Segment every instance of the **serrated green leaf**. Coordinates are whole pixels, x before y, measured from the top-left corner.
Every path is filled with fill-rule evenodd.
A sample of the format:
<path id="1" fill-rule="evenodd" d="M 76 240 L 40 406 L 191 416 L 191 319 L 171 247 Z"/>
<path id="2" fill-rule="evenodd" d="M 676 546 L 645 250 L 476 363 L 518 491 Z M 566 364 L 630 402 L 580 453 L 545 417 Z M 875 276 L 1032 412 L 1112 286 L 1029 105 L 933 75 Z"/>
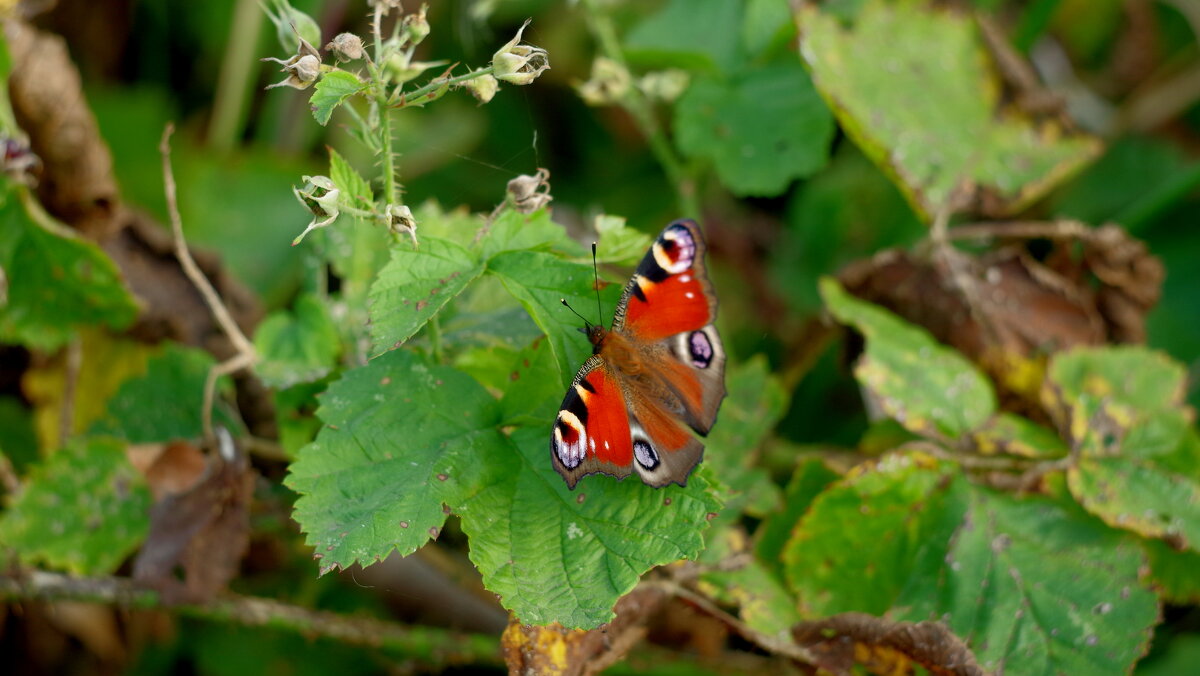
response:
<path id="1" fill-rule="evenodd" d="M 297 298 L 293 312 L 277 311 L 268 316 L 258 327 L 254 336 L 254 343 L 259 359 L 254 366 L 255 372 L 269 387 L 286 388 L 298 383 L 315 381 L 328 374 L 337 363 L 340 347 L 338 332 L 323 301 L 317 296 L 305 294 Z"/>
<path id="2" fill-rule="evenodd" d="M 1101 145 L 1095 138 L 1068 133 L 1050 121 L 1038 124 L 1000 105 L 1001 87 L 970 14 L 935 8 L 924 2 L 871 0 L 855 16 L 852 28 L 844 25 L 841 18 L 810 4 L 800 10 L 801 50 L 818 89 L 829 102 L 844 130 L 870 158 L 892 176 L 918 212 L 930 219 L 960 188 L 969 187 L 978 198 L 992 200 L 989 211 L 997 215 L 1017 212 L 1098 155 Z"/>
<path id="3" fill-rule="evenodd" d="M 927 331 L 906 322 L 884 309 L 848 294 L 834 279 L 825 278 L 820 281 L 820 291 L 830 311 L 840 322 L 851 325 L 866 338 L 865 352 L 855 365 L 856 378 L 878 401 L 885 413 L 915 433 L 953 440 L 979 427 L 996 411 L 996 398 L 990 383 L 977 367 L 958 352 L 937 342 Z"/>
<path id="4" fill-rule="evenodd" d="M 341 192 L 341 199 L 346 200 L 349 205 L 356 208 L 369 211 L 374 209 L 374 195 L 369 183 L 333 148 L 328 148 L 330 159 L 330 178 Z"/>
<path id="5" fill-rule="evenodd" d="M 727 394 L 720 411 L 720 424 L 715 425 L 706 440 L 705 460 L 733 495 L 726 498 L 727 514 L 736 519 L 742 511 L 755 516 L 762 516 L 776 509 L 780 498 L 780 491 L 763 468 L 756 466 L 757 449 L 771 433 L 787 408 L 787 395 L 782 386 L 770 373 L 765 357 L 759 355 L 749 361 L 729 368 L 726 375 Z"/>
<path id="6" fill-rule="evenodd" d="M 395 349 L 361 367 L 346 372 L 321 395 L 318 415 L 324 424 L 315 441 L 300 450 L 284 483 L 300 494 L 293 513 L 321 561 L 322 572 L 359 562 L 366 566 L 396 550 L 407 556 L 439 533 L 446 517 L 441 505 L 458 506 L 482 481 L 480 473 L 492 465 L 487 459 L 504 445 L 496 426 L 496 401 L 468 376 L 450 367 L 428 366 L 408 351 Z"/>
<path id="7" fill-rule="evenodd" d="M 595 228 L 598 234 L 597 249 L 597 262 L 633 266 L 639 263 L 653 241 L 650 236 L 626 225 L 626 218 L 610 215 L 598 215 L 595 220 Z"/>
<path id="8" fill-rule="evenodd" d="M 547 341 L 541 337 L 516 355 L 516 359 L 511 362 L 509 381 L 500 402 L 501 425 L 520 425 L 543 426 L 549 430 L 565 392 L 560 385 L 560 370 Z"/>
<path id="9" fill-rule="evenodd" d="M 131 443 L 147 443 L 198 438 L 203 434 L 202 414 L 204 385 L 215 360 L 206 352 L 169 342 L 161 353 L 148 361 L 145 374 L 124 382 L 109 401 L 105 412 L 91 428 L 91 433 L 115 436 Z M 235 422 L 218 407 L 214 411 L 215 422 L 236 428 Z M 218 380 L 218 392 L 229 389 L 228 376 Z"/>
<path id="10" fill-rule="evenodd" d="M 322 126 L 327 124 L 335 108 L 340 105 L 347 99 L 367 87 L 368 83 L 361 80 L 355 75 L 347 71 L 335 70 L 323 74 L 321 78 L 314 86 L 314 91 L 310 99 L 310 104 L 314 118 Z"/>
<path id="11" fill-rule="evenodd" d="M 489 262 L 487 269 L 501 279 L 506 289 L 519 301 L 536 323 L 546 334 L 561 374 L 559 385 L 564 389 L 591 351 L 587 340 L 578 330 L 582 321 L 561 304 L 560 299 L 566 299 L 577 311 L 588 317 L 596 302 L 593 266 L 566 261 L 549 254 L 538 252 L 515 251 L 498 255 Z M 614 284 L 607 284 L 600 292 L 603 308 L 614 308 L 622 288 Z"/>
<path id="12" fill-rule="evenodd" d="M 471 282 L 482 274 L 485 265 L 472 253 L 456 243 L 431 237 L 423 237 L 419 249 L 412 249 L 403 244 L 393 247 L 391 260 L 380 272 L 370 290 L 370 304 L 372 351 L 377 354 L 397 347 L 412 336 L 453 298 L 463 291 Z"/>
<path id="13" fill-rule="evenodd" d="M 114 329 L 123 329 L 137 317 L 138 304 L 125 287 L 119 271 L 108 256 L 95 244 L 77 237 L 63 227 L 53 232 L 31 218 L 24 205 L 24 188 L 0 184 L 0 256 L 0 267 L 7 281 L 7 294 L 0 294 L 0 341 L 21 344 L 41 350 L 52 351 L 66 344 L 82 325 L 104 325 Z"/>
<path id="14" fill-rule="evenodd" d="M 1067 470 L 1069 491 L 1085 508 L 1114 527 L 1131 530 L 1148 537 L 1163 538 L 1179 546 L 1200 552 L 1200 481 L 1195 468 L 1200 465 L 1200 437 L 1190 428 L 1189 413 L 1183 404 L 1185 369 L 1165 356 L 1142 347 L 1079 348 L 1053 356 L 1042 394 L 1058 424 L 1080 450 L 1080 459 Z"/>
<path id="15" fill-rule="evenodd" d="M 781 581 L 784 577 L 783 552 L 795 526 L 817 495 L 841 476 L 831 469 L 818 457 L 811 456 L 801 459 L 783 493 L 783 509 L 767 518 L 755 533 L 755 555 Z"/>
<path id="16" fill-rule="evenodd" d="M 648 66 L 670 66 L 710 72 L 733 72 L 739 59 L 737 27 L 740 23 L 742 9 L 740 3 L 723 0 L 672 0 L 659 11 L 632 28 L 626 37 L 624 44 L 625 55 L 632 61 Z"/>
<path id="17" fill-rule="evenodd" d="M 0 518 L 0 542 L 27 565 L 42 565 L 82 575 L 111 574 L 144 538 L 149 526 L 150 493 L 141 475 L 126 459 L 124 445 L 112 439 L 92 438 L 85 441 L 76 441 L 57 451 L 30 472 L 22 491 Z"/>
<path id="18" fill-rule="evenodd" d="M 694 82 L 675 106 L 675 128 L 680 149 L 692 158 L 709 160 L 724 185 L 738 196 L 773 196 L 782 193 L 792 180 L 811 175 L 826 164 L 835 127 L 832 116 L 815 90 L 807 73 L 793 56 L 786 61 L 749 71 L 732 80 L 700 79 Z"/>
<path id="19" fill-rule="evenodd" d="M 1067 455 L 1068 449 L 1063 440 L 1053 431 L 1026 418 L 1007 412 L 1000 412 L 983 426 L 972 433 L 972 438 L 979 451 L 984 454 L 1003 453 L 1038 459 L 1047 459 L 1060 458 Z"/>
<path id="20" fill-rule="evenodd" d="M 509 208 L 498 216 L 488 229 L 481 241 L 481 255 L 484 260 L 489 260 L 502 252 L 525 250 L 546 250 L 553 249 L 577 255 L 582 253 L 582 247 L 568 237 L 564 228 L 552 221 L 548 210 L 542 209 L 530 214 L 523 214 Z"/>
<path id="21" fill-rule="evenodd" d="M 638 481 L 616 481 L 604 475 L 588 476 L 571 492 L 549 462 L 549 428 L 530 427 L 518 429 L 506 443 L 487 456 L 494 468 L 489 482 L 459 508 L 463 531 L 470 537 L 472 560 L 481 573 L 486 587 L 501 596 L 502 604 L 526 624 L 561 623 L 568 627 L 593 628 L 612 619 L 615 601 L 634 587 L 641 575 L 655 565 L 698 556 L 704 545 L 702 535 L 710 517 L 720 506 L 702 472 L 691 475 L 686 488 L 673 485 L 657 490 Z"/>
<path id="22" fill-rule="evenodd" d="M 1079 673 L 1124 675 L 1145 651 L 1158 616 L 1157 599 L 1138 577 L 1145 560 L 1135 542 L 1108 529 L 1070 505 L 1043 498 L 1018 499 L 969 484 L 954 465 L 916 454 L 887 456 L 876 466 L 857 471 L 821 494 L 798 524 L 785 555 L 788 577 L 806 616 L 822 616 L 851 611 L 872 612 L 897 621 L 939 620 L 967 642 L 986 671 L 1009 674 Z"/>
<path id="23" fill-rule="evenodd" d="M 499 433 L 496 400 L 470 378 L 453 368 L 426 365 L 408 352 L 397 349 L 347 373 L 323 395 L 319 415 L 325 425 L 315 442 L 301 450 L 285 483 L 300 494 L 294 515 L 320 559 L 322 571 L 382 559 L 394 550 L 406 555 L 437 535 L 448 513 L 458 512 L 485 585 L 525 622 L 594 627 L 612 618 L 612 606 L 650 567 L 698 554 L 703 545 L 701 532 L 720 503 L 711 496 L 707 480 L 694 475 L 686 488 L 654 489 L 636 481 L 616 482 L 607 477 L 590 477 L 573 493 L 552 468 L 548 455 L 548 426 L 520 427 L 510 440 Z"/>

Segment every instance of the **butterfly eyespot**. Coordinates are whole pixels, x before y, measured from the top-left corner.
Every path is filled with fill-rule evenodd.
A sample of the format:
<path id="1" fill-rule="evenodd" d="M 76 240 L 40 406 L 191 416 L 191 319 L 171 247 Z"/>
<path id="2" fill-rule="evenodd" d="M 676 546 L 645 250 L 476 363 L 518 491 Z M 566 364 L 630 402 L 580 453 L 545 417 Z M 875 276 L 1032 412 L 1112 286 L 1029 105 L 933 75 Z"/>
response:
<path id="1" fill-rule="evenodd" d="M 575 415 L 569 411 L 564 410 L 559 412 L 558 420 L 554 429 L 553 447 L 555 455 L 566 468 L 573 469 L 578 466 L 585 459 L 587 444 L 587 437 L 583 426 Z"/>
<path id="2" fill-rule="evenodd" d="M 688 348 L 690 357 L 694 366 L 703 369 L 708 368 L 711 364 L 714 356 L 714 352 L 711 341 L 704 331 L 694 331 L 689 335 L 688 342 Z"/>
<path id="3" fill-rule="evenodd" d="M 647 441 L 640 439 L 636 439 L 633 446 L 635 459 L 644 468 L 648 470 L 652 470 L 658 467 L 660 460 L 658 454 Z"/>
<path id="4" fill-rule="evenodd" d="M 660 237 L 652 246 L 652 252 L 656 263 L 669 274 L 675 274 L 683 272 L 692 266 L 696 253 L 696 244 L 691 232 L 684 226 L 674 226 L 665 230 Z"/>

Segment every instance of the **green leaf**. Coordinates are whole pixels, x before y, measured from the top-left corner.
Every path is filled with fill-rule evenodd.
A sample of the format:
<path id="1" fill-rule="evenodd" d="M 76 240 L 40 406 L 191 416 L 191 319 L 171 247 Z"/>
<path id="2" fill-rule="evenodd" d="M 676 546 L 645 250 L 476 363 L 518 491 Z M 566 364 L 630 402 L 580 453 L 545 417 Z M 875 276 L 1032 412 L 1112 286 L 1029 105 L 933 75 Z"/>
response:
<path id="1" fill-rule="evenodd" d="M 1037 459 L 1051 459 L 1065 457 L 1068 452 L 1067 446 L 1057 433 L 1026 418 L 1007 412 L 1000 412 L 983 426 L 972 433 L 973 441 L 980 452 L 985 454 L 1002 453 Z"/>
<path id="2" fill-rule="evenodd" d="M 470 537 L 472 560 L 481 573 L 486 587 L 501 596 L 502 604 L 526 624 L 561 623 L 568 627 L 593 628 L 612 619 L 614 602 L 633 588 L 642 574 L 650 568 L 685 558 L 696 558 L 704 547 L 702 533 L 721 504 L 712 495 L 704 472 L 693 473 L 685 487 L 652 488 L 636 480 L 619 482 L 602 475 L 586 476 L 573 492 L 552 467 L 548 454 L 548 427 L 519 428 L 505 444 L 486 456 L 493 466 L 490 481 L 459 509 L 463 531 Z"/>
<path id="3" fill-rule="evenodd" d="M 369 183 L 336 151 L 331 146 L 328 150 L 330 158 L 330 178 L 341 192 L 341 199 L 354 208 L 370 211 L 374 209 L 374 195 Z"/>
<path id="4" fill-rule="evenodd" d="M 125 287 L 117 267 L 96 244 L 82 239 L 64 227 L 49 223 L 44 227 L 28 214 L 23 201 L 28 198 L 24 188 L 0 184 L 0 269 L 8 282 L 7 294 L 0 293 L 0 342 L 16 343 L 51 352 L 67 343 L 81 326 L 101 324 L 117 330 L 127 327 L 137 316 L 139 306 Z"/>
<path id="5" fill-rule="evenodd" d="M 1200 465 L 1200 436 L 1191 428 L 1183 401 L 1186 373 L 1183 366 L 1156 352 L 1141 347 L 1079 348 L 1053 356 L 1042 393 L 1060 427 L 1066 431 L 1074 447 L 1080 448 L 1080 459 L 1067 470 L 1069 491 L 1088 510 L 1116 528 L 1128 529 L 1148 537 L 1164 538 L 1178 546 L 1200 552 L 1200 483 L 1195 468 Z"/>
<path id="6" fill-rule="evenodd" d="M 460 293 L 483 272 L 484 266 L 473 253 L 453 242 L 432 237 L 422 237 L 420 249 L 412 249 L 400 244 L 393 248 L 391 260 L 380 272 L 370 290 L 370 304 L 372 351 L 377 354 L 396 348 L 414 334 L 453 298 Z"/>
<path id="7" fill-rule="evenodd" d="M 749 361 L 729 368 L 726 375 L 727 394 L 720 411 L 720 424 L 714 426 L 706 441 L 705 460 L 714 470 L 721 481 L 734 495 L 726 499 L 727 514 L 736 519 L 742 510 L 754 516 L 762 516 L 776 509 L 781 493 L 764 469 L 757 466 L 758 448 L 771 433 L 786 410 L 787 395 L 782 386 L 771 374 L 765 357 L 759 355 Z"/>
<path id="8" fill-rule="evenodd" d="M 548 344 L 544 337 L 539 337 L 529 346 L 520 352 L 512 363 L 507 385 L 500 403 L 502 425 L 521 425 L 542 426 L 549 430 L 558 411 L 558 407 L 566 393 L 560 382 L 560 369 Z"/>
<path id="9" fill-rule="evenodd" d="M 783 510 L 769 516 L 755 533 L 755 554 L 773 574 L 782 580 L 784 575 L 783 552 L 795 526 L 817 496 L 830 484 L 840 478 L 839 474 L 827 466 L 821 458 L 810 456 L 801 459 L 784 492 L 783 499 Z"/>
<path id="10" fill-rule="evenodd" d="M 498 255 L 488 263 L 489 271 L 498 276 L 506 288 L 522 305 L 547 337 L 561 374 L 559 385 L 564 389 L 591 351 L 587 339 L 578 332 L 581 322 L 577 317 L 561 304 L 560 299 L 566 299 L 577 311 L 589 317 L 589 308 L 595 307 L 594 271 L 591 265 L 565 261 L 552 255 L 539 252 L 516 251 Z M 604 308 L 615 307 L 621 290 L 617 285 L 609 284 L 599 292 Z"/>
<path id="11" fill-rule="evenodd" d="M 198 438 L 203 434 L 202 412 L 204 385 L 215 360 L 206 352 L 169 342 L 161 353 L 148 362 L 145 374 L 125 381 L 109 401 L 105 413 L 92 425 L 91 433 L 115 436 L 131 443 L 146 443 Z M 237 429 L 236 423 L 220 409 L 216 407 L 214 417 L 215 422 Z M 228 376 L 218 381 L 218 392 L 229 389 Z"/>
<path id="12" fill-rule="evenodd" d="M 1145 651 L 1159 613 L 1155 596 L 1138 578 L 1144 559 L 1135 542 L 1110 530 L 1071 506 L 1043 498 L 1018 499 L 970 484 L 955 465 L 913 454 L 888 456 L 874 466 L 857 471 L 820 495 L 798 524 L 785 555 L 788 577 L 805 615 L 817 617 L 852 611 L 868 612 L 903 621 L 939 620 L 967 642 L 986 671 L 1009 674 L 1125 674 Z"/>
<path id="13" fill-rule="evenodd" d="M 960 188 L 971 190 L 970 197 L 991 202 L 986 211 L 994 215 L 1012 214 L 1047 192 L 1097 155 L 1102 145 L 1092 137 L 1069 134 L 1051 122 L 1036 124 L 1016 111 L 1000 107 L 1001 86 L 969 14 L 930 7 L 927 3 L 872 0 L 857 14 L 853 26 L 847 29 L 839 18 L 810 4 L 799 11 L 801 49 L 818 90 L 826 98 L 846 133 L 894 179 L 918 212 L 930 220 Z"/>
<path id="14" fill-rule="evenodd" d="M 340 105 L 351 96 L 366 88 L 369 85 L 350 72 L 338 70 L 334 70 L 323 74 L 320 80 L 315 84 L 313 93 L 310 100 L 313 116 L 322 127 L 328 123 L 334 109 Z"/>
<path id="15" fill-rule="evenodd" d="M 748 55 L 758 56 L 763 53 L 769 53 L 793 40 L 796 35 L 795 24 L 791 16 L 787 0 L 746 0 L 743 21 L 741 28 L 741 38 L 743 46 Z"/>
<path id="16" fill-rule="evenodd" d="M 285 389 L 275 390 L 273 397 L 280 445 L 290 458 L 294 458 L 300 449 L 313 440 L 321 427 L 320 421 L 315 414 L 318 407 L 317 397 L 328 387 L 328 378 L 316 382 L 302 383 Z"/>
<path id="17" fill-rule="evenodd" d="M 675 126 L 680 149 L 690 157 L 711 161 L 722 183 L 739 196 L 773 196 L 782 193 L 793 179 L 810 176 L 825 165 L 834 131 L 833 119 L 801 65 L 792 57 L 788 61 L 745 72 L 733 80 L 701 79 L 695 81 L 675 106 Z"/>
<path id="18" fill-rule="evenodd" d="M 598 235 L 597 248 L 597 262 L 633 266 L 638 264 L 649 248 L 653 240 L 649 235 L 628 226 L 624 217 L 610 215 L 598 215 L 595 220 L 595 228 Z"/>
<path id="19" fill-rule="evenodd" d="M 93 438 L 85 441 L 76 441 L 59 450 L 30 472 L 22 490 L 0 518 L 0 542 L 27 565 L 43 565 L 81 575 L 111 574 L 141 542 L 148 530 L 151 498 L 142 476 L 128 461 L 122 444 L 113 439 Z"/>
<path id="20" fill-rule="evenodd" d="M 467 375 L 448 367 L 426 365 L 407 350 L 395 350 L 376 358 L 363 367 L 348 371 L 321 396 L 318 414 L 324 426 L 314 442 L 300 450 L 285 483 L 302 496 L 296 501 L 294 515 L 320 559 L 322 573 L 358 562 L 367 565 L 397 550 L 406 556 L 438 534 L 447 516 L 441 505 L 457 506 L 482 482 L 481 472 L 495 464 L 488 459 L 504 445 L 496 426 L 495 400 Z"/>
<path id="21" fill-rule="evenodd" d="M 39 446 L 32 418 L 33 412 L 14 395 L 0 395 L 0 452 L 10 460 L 18 474 L 23 473 L 25 467 L 33 463 L 39 456 Z"/>
<path id="22" fill-rule="evenodd" d="M 790 641 L 790 629 L 802 619 L 796 608 L 795 599 L 778 579 L 771 575 L 766 566 L 755 559 L 737 570 L 704 572 L 699 582 L 700 590 L 717 601 L 738 606 L 740 617 L 750 628 L 782 641 Z"/>
<path id="23" fill-rule="evenodd" d="M 551 220 L 549 210 L 542 209 L 530 214 L 524 214 L 508 208 L 495 219 L 482 239 L 482 258 L 489 260 L 502 252 L 522 250 L 545 250 L 554 249 L 578 255 L 582 253 L 582 248 L 567 236 L 565 229 Z"/>
<path id="24" fill-rule="evenodd" d="M 886 310 L 850 295 L 834 279 L 826 278 L 820 281 L 820 291 L 834 317 L 858 330 L 866 339 L 865 352 L 855 365 L 855 375 L 861 385 L 876 399 L 885 413 L 917 434 L 952 440 L 977 428 L 990 418 L 996 408 L 995 395 L 988 380 L 970 361 L 953 349 L 940 344 L 925 330 L 907 323 Z"/>
<path id="25" fill-rule="evenodd" d="M 1200 554 L 1190 550 L 1180 551 L 1161 540 L 1151 539 L 1142 539 L 1142 544 L 1150 565 L 1150 574 L 1156 588 L 1164 601 L 1178 605 L 1195 605 L 1200 603 L 1200 577 L 1196 573 L 1200 568 Z"/>
<path id="26" fill-rule="evenodd" d="M 286 388 L 298 383 L 315 381 L 327 375 L 337 363 L 340 347 L 338 332 L 325 305 L 319 297 L 307 293 L 297 298 L 293 312 L 278 311 L 268 316 L 257 328 L 254 338 L 254 344 L 260 360 L 254 365 L 255 371 L 268 387 Z"/>
<path id="27" fill-rule="evenodd" d="M 707 479 L 694 474 L 687 488 L 654 489 L 636 481 L 617 482 L 608 477 L 589 477 L 572 492 L 553 469 L 548 454 L 548 426 L 519 428 L 510 439 L 499 433 L 496 401 L 478 384 L 454 368 L 427 365 L 407 351 L 397 349 L 347 373 L 324 394 L 318 414 L 325 425 L 315 442 L 301 450 L 285 483 L 300 494 L 294 514 L 321 561 L 321 571 L 382 559 L 394 550 L 407 555 L 438 534 L 448 513 L 458 513 L 470 541 L 471 555 L 488 587 L 525 622 L 594 627 L 612 618 L 612 606 L 650 567 L 697 555 L 703 546 L 702 531 L 720 503 L 711 496 Z"/>
<path id="28" fill-rule="evenodd" d="M 698 71 L 731 73 L 736 69 L 739 58 L 737 26 L 741 23 L 741 3 L 722 0 L 671 0 L 668 4 L 633 28 L 626 37 L 624 47 L 626 57 L 636 63 L 649 66 L 672 66 Z"/>

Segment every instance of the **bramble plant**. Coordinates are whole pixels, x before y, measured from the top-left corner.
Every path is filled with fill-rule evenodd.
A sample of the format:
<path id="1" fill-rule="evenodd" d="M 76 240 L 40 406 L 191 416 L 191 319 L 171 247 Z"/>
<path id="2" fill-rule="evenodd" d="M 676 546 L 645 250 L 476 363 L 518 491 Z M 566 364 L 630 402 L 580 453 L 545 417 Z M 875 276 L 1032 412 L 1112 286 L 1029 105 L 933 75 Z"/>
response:
<path id="1" fill-rule="evenodd" d="M 7 600 L 78 600 L 161 609 L 201 621 L 137 666 L 149 674 L 194 662 L 198 673 L 225 673 L 211 661 L 243 650 L 266 665 L 313 655 L 313 670 L 377 671 L 382 657 L 429 669 L 499 665 L 521 672 L 585 673 L 633 656 L 626 668 L 775 672 L 795 666 L 834 673 L 1166 674 L 1197 646 L 1185 621 L 1200 600 L 1200 439 L 1195 420 L 1195 362 L 1178 361 L 1200 333 L 1174 316 L 1189 304 L 1188 246 L 1151 253 L 1152 225 L 1200 183 L 1198 166 L 1146 140 L 1116 141 L 1069 107 L 1051 108 L 1023 65 L 1030 38 L 1087 41 L 1030 8 L 1007 37 L 988 2 L 971 12 L 924 0 L 811 3 L 776 0 L 672 0 L 653 6 L 580 0 L 520 28 L 479 66 L 434 59 L 446 45 L 437 7 L 405 12 L 396 0 L 375 0 L 367 30 L 322 36 L 319 23 L 284 0 L 265 8 L 282 49 L 267 97 L 283 106 L 303 97 L 318 127 L 341 126 L 353 144 L 321 152 L 321 168 L 289 161 L 276 173 L 308 213 L 303 228 L 283 214 L 218 246 L 223 257 L 292 253 L 293 283 L 256 323 L 211 257 L 193 257 L 184 238 L 187 193 L 207 189 L 184 140 L 177 145 L 178 192 L 166 133 L 161 156 L 175 277 L 139 277 L 161 263 L 161 240 L 111 239 L 71 209 L 49 210 L 62 168 L 46 143 L 69 136 L 38 126 L 22 87 L 37 86 L 19 31 L 5 33 L 13 59 L 0 62 L 14 97 L 0 101 L 7 164 L 0 191 L 0 338 L 20 399 L 0 388 L 0 549 L 7 561 L 0 588 Z M 547 448 L 562 396 L 592 348 L 563 301 L 604 325 L 655 230 L 674 217 L 695 217 L 704 227 L 727 355 L 726 398 L 686 487 L 587 475 L 572 491 L 555 471 Z M 479 119 L 503 117 L 507 85 L 571 94 L 572 123 L 594 108 L 594 127 L 569 128 L 606 183 L 578 185 L 564 152 L 547 169 L 535 165 L 479 190 L 485 207 L 443 208 L 402 166 L 416 108 L 470 100 Z M 410 571 L 463 594 L 447 607 L 486 607 L 468 633 L 383 619 Z M 648 633 L 705 636 L 711 661 L 643 644 Z M 583 202 L 625 203 L 636 228 Z M 221 633 L 228 624 L 271 625 L 271 632 Z M 291 633 L 337 639 L 345 646 L 297 641 Z M 415 568 L 373 566 L 394 554 Z M 1186 283 L 1172 287 L 1157 253 Z M 1173 325 L 1150 313 L 1161 296 Z M 248 205 L 272 198 L 255 184 Z M 145 340 L 159 324 L 177 332 Z"/>

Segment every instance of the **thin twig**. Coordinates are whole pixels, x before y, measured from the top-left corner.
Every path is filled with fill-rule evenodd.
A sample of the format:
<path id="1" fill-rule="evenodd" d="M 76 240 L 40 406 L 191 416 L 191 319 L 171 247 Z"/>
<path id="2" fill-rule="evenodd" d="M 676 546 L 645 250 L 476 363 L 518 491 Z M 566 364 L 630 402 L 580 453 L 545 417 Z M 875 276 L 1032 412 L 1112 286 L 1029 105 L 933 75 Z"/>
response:
<path id="1" fill-rule="evenodd" d="M 108 604 L 129 608 L 162 608 L 183 615 L 221 622 L 286 630 L 311 638 L 322 637 L 348 644 L 374 647 L 401 654 L 410 659 L 441 667 L 456 665 L 502 665 L 495 636 L 461 633 L 439 628 L 408 625 L 365 617 L 350 617 L 336 613 L 309 609 L 266 598 L 229 595 L 204 603 L 166 606 L 157 592 L 138 586 L 131 579 L 114 577 L 79 578 L 42 571 L 28 571 L 22 574 L 0 574 L 0 598 L 8 600 L 71 600 Z"/>
<path id="2" fill-rule="evenodd" d="M 2 485 L 6 493 L 11 497 L 17 495 L 21 489 L 21 482 L 15 471 L 13 466 L 8 458 L 4 455 L 0 453 L 0 485 Z"/>
<path id="3" fill-rule="evenodd" d="M 946 236 L 948 240 L 987 240 L 999 238 L 1034 239 L 1088 239 L 1094 230 L 1083 222 L 1072 220 L 1059 220 L 1057 221 L 1025 221 L 991 222 L 964 224 L 948 229 Z"/>
<path id="4" fill-rule="evenodd" d="M 169 122 L 164 131 L 160 145 L 163 165 L 164 186 L 176 255 L 185 274 L 201 294 L 217 322 L 234 347 L 236 355 L 212 368 L 206 381 L 202 416 L 206 440 L 213 440 L 211 421 L 216 382 L 220 376 L 229 374 L 253 364 L 258 357 L 254 346 L 239 328 L 219 296 L 192 257 L 183 234 L 182 223 L 177 201 L 177 189 L 171 166 L 169 139 L 175 129 Z"/>
<path id="5" fill-rule="evenodd" d="M 708 598 L 672 580 L 647 580 L 638 585 L 659 589 L 671 595 L 684 600 L 733 629 L 741 637 L 774 654 L 780 655 L 807 664 L 815 664 L 815 658 L 808 650 L 789 641 L 781 640 L 751 628 L 739 619 L 721 608 Z"/>
<path id="6" fill-rule="evenodd" d="M 66 347 L 66 358 L 64 372 L 64 385 L 60 413 L 58 443 L 60 447 L 65 445 L 74 432 L 76 394 L 79 376 L 82 368 L 83 353 L 81 340 L 79 336 L 75 336 L 68 343 Z"/>

